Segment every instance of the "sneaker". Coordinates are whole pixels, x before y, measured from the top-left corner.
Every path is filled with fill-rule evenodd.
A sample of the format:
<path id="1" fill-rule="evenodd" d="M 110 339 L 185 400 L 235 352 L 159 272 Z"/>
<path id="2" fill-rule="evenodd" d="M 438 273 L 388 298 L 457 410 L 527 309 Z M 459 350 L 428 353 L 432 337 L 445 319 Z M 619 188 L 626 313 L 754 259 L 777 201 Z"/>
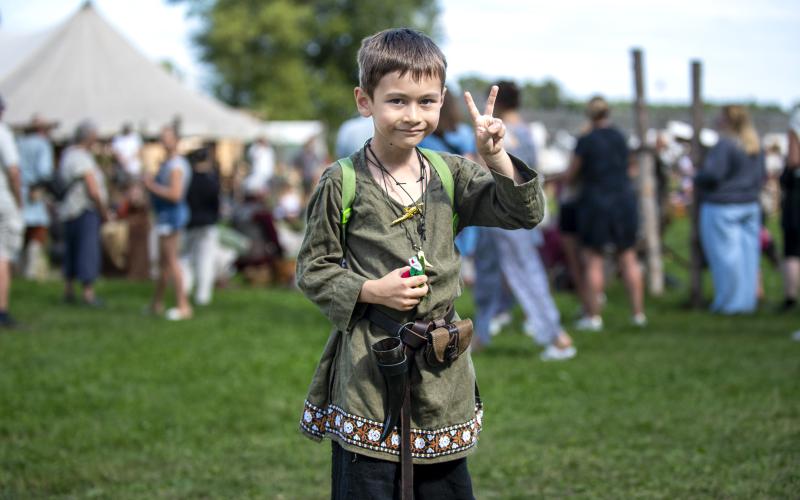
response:
<path id="1" fill-rule="evenodd" d="M 792 340 L 800 342 L 800 330 L 796 330 L 792 335 Z"/>
<path id="2" fill-rule="evenodd" d="M 512 318 L 509 312 L 503 312 L 494 317 L 490 322 L 489 329 L 490 335 L 495 336 L 500 333 L 501 330 L 511 322 Z"/>
<path id="3" fill-rule="evenodd" d="M 643 313 L 637 313 L 631 317 L 631 322 L 634 326 L 639 327 L 645 327 L 647 324 L 647 318 L 645 314 Z"/>
<path id="4" fill-rule="evenodd" d="M 167 320 L 172 321 L 179 321 L 184 320 L 191 319 L 192 315 L 191 311 L 186 313 L 182 312 L 179 308 L 169 308 L 166 312 L 165 316 Z"/>
<path id="5" fill-rule="evenodd" d="M 567 347 L 561 348 L 551 344 L 545 350 L 540 353 L 540 359 L 543 361 L 564 361 L 575 357 L 577 353 L 577 349 L 571 345 Z"/>
<path id="6" fill-rule="evenodd" d="M 598 332 L 603 329 L 603 319 L 599 316 L 584 316 L 577 320 L 575 324 L 575 330 L 585 331 Z"/>
<path id="7" fill-rule="evenodd" d="M 536 333 L 534 328 L 532 324 L 528 321 L 526 321 L 523 326 L 523 330 L 525 334 L 532 338 L 535 338 Z"/>

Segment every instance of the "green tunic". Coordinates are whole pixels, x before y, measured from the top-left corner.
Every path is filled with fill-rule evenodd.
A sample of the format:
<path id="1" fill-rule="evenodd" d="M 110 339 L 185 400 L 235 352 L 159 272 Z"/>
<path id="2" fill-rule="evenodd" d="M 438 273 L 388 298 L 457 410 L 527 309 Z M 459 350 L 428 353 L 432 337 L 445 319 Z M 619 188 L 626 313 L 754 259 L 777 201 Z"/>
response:
<path id="1" fill-rule="evenodd" d="M 302 291 L 330 319 L 333 327 L 307 395 L 300 428 L 309 437 L 320 440 L 327 435 L 349 451 L 391 461 L 399 461 L 399 434 L 396 429 L 384 442 L 379 442 L 384 416 L 385 383 L 370 348 L 372 344 L 387 337 L 386 332 L 362 318 L 366 304 L 356 302 L 365 280 L 379 278 L 404 265 L 415 252 L 403 224 L 417 241 L 416 221 L 407 221 L 393 227 L 389 224 L 402 213 L 402 206 L 388 196 L 368 171 L 363 149 L 351 156 L 356 172 L 356 194 L 347 228 L 346 253 L 348 268 L 341 267 L 343 252 L 340 241 L 341 169 L 336 163 L 327 169 L 309 203 L 305 236 L 297 261 L 298 284 Z M 433 463 L 461 458 L 474 448 L 481 428 L 482 407 L 476 396 L 474 368 L 468 351 L 448 367 L 436 369 L 429 366 L 419 350 L 411 374 L 412 391 L 411 448 L 415 463 Z M 512 179 L 486 169 L 462 157 L 441 153 L 453 175 L 455 207 L 459 216 L 459 229 L 468 226 L 496 226 L 506 228 L 532 228 L 541 221 L 544 211 L 543 193 L 535 172 L 513 157 L 512 161 L 526 182 L 516 186 Z M 452 222 L 453 208 L 438 176 L 432 173 L 428 187 L 426 210 L 427 239 L 422 246 L 427 260 L 433 267 L 428 272 L 430 292 L 413 311 L 405 312 L 381 308 L 400 323 L 418 318 L 431 319 L 442 318 L 461 291 L 459 255 L 455 247 Z"/>

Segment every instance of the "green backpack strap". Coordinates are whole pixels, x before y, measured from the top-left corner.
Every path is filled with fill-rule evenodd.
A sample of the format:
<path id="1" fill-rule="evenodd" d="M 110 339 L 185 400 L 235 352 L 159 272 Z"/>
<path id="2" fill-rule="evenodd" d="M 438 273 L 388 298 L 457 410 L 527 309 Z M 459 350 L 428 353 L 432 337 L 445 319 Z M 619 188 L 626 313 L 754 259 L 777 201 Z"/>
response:
<path id="1" fill-rule="evenodd" d="M 426 157 L 436 171 L 450 200 L 453 214 L 452 219 L 453 237 L 456 236 L 458 225 L 458 216 L 455 205 L 454 194 L 454 186 L 452 174 L 449 167 L 441 156 L 435 151 L 425 148 L 419 148 L 421 153 Z"/>
<path id="2" fill-rule="evenodd" d="M 352 160 L 348 157 L 337 160 L 342 170 L 342 198 L 340 240 L 343 252 L 345 252 L 346 238 L 346 227 L 351 215 L 351 209 L 355 194 L 355 172 Z"/>
<path id="3" fill-rule="evenodd" d="M 337 161 L 342 169 L 342 198 L 341 225 L 339 231 L 339 242 L 342 246 L 342 267 L 347 267 L 347 260 L 344 255 L 347 253 L 347 223 L 350 219 L 351 208 L 356 195 L 356 171 L 353 167 L 353 161 L 349 158 L 343 158 Z"/>

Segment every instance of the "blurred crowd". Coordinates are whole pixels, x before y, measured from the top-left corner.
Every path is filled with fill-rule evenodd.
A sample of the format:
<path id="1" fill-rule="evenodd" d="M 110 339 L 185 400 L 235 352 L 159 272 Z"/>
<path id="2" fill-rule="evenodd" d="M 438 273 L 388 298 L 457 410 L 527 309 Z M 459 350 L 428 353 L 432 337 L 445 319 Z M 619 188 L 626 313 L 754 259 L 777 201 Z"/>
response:
<path id="1" fill-rule="evenodd" d="M 101 275 L 155 281 L 154 295 L 144 311 L 173 320 L 191 319 L 195 307 L 211 304 L 215 287 L 226 286 L 237 273 L 251 284 L 293 286 L 294 258 L 303 236 L 302 214 L 306 199 L 328 160 L 322 139 L 314 136 L 294 151 L 287 151 L 288 161 L 280 161 L 274 148 L 264 136 L 242 146 L 240 156 L 225 173 L 220 169 L 218 143 L 180 137 L 178 124 L 165 124 L 157 137 L 142 138 L 130 124 L 123 124 L 118 134 L 110 138 L 101 138 L 93 121 L 83 120 L 66 143 L 53 142 L 51 132 L 58 124 L 38 114 L 25 124 L 0 124 L 0 292 L 0 324 L 9 328 L 17 324 L 9 312 L 9 293 L 13 271 L 28 280 L 64 279 L 63 302 L 97 309 L 105 306 L 105 298 L 97 295 L 94 285 Z M 0 114 L 6 106 L 0 99 Z"/>
<path id="2" fill-rule="evenodd" d="M 627 292 L 632 326 L 647 326 L 644 300 L 642 226 L 640 214 L 637 152 L 644 147 L 654 158 L 660 235 L 675 218 L 696 215 L 702 253 L 714 286 L 709 310 L 719 314 L 751 314 L 765 298 L 761 275 L 762 255 L 782 272 L 785 286 L 780 311 L 796 309 L 800 274 L 800 111 L 794 110 L 785 135 L 766 143 L 754 128 L 744 106 L 724 106 L 715 120 L 715 131 L 703 130 L 700 155 L 692 151 L 692 127 L 675 123 L 639 142 L 615 126 L 609 103 L 598 95 L 586 103 L 586 126 L 569 146 L 569 159 L 560 172 L 542 172 L 551 212 L 539 229 L 510 231 L 492 228 L 467 227 L 455 240 L 463 258 L 463 279 L 474 288 L 476 306 L 474 350 L 480 351 L 511 321 L 511 308 L 518 303 L 524 315 L 524 329 L 542 348 L 543 360 L 566 360 L 578 353 L 568 330 L 603 331 L 606 281 L 619 275 Z M 165 125 L 158 138 L 143 138 L 127 124 L 112 138 L 101 141 L 91 120 L 78 126 L 69 144 L 53 144 L 48 134 L 56 124 L 37 114 L 26 124 L 0 124 L 0 322 L 9 327 L 15 323 L 8 311 L 13 261 L 20 276 L 38 281 L 61 275 L 65 302 L 100 308 L 104 305 L 93 286 L 101 274 L 156 282 L 147 311 L 173 320 L 191 319 L 195 307 L 210 304 L 216 287 L 225 286 L 236 273 L 252 284 L 293 286 L 295 256 L 302 240 L 304 206 L 329 158 L 322 137 L 313 137 L 281 162 L 269 141 L 261 136 L 245 147 L 235 167 L 221 173 L 217 143 L 182 140 L 175 125 Z M 540 165 L 543 143 L 521 113 L 520 91 L 512 81 L 500 81 L 495 110 L 507 125 L 506 149 L 530 165 Z M 472 130 L 463 120 L 460 103 L 447 93 L 438 129 L 419 146 L 465 156 L 477 161 Z M 346 156 L 361 148 L 372 135 L 372 119 L 357 117 L 342 124 L 336 140 L 336 157 Z M 574 291 L 581 307 L 569 327 L 552 298 L 551 288 Z M 771 215 L 780 217 L 781 237 L 771 233 L 766 221 Z M 681 260 L 680 253 L 664 244 L 664 256 Z M 674 276 L 664 276 L 668 286 L 677 285 Z"/>

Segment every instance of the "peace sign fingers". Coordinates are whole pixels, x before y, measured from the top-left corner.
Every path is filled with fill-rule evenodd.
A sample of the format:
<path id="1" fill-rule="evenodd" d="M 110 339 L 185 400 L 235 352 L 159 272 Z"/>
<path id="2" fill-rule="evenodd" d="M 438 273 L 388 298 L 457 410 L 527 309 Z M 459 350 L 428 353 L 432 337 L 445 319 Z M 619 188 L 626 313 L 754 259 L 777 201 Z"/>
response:
<path id="1" fill-rule="evenodd" d="M 483 117 L 491 117 L 493 113 L 495 101 L 499 90 L 498 86 L 492 86 L 487 101 L 483 115 L 480 113 L 472 97 L 470 92 L 466 91 L 464 95 L 466 104 L 472 119 L 477 126 Z"/>
<path id="2" fill-rule="evenodd" d="M 501 119 L 492 117 L 495 103 L 499 90 L 498 86 L 492 86 L 485 107 L 483 115 L 480 113 L 470 93 L 465 91 L 464 95 L 465 101 L 474 125 L 477 150 L 481 156 L 494 155 L 500 152 L 503 146 L 502 142 L 505 134 L 505 127 Z"/>

